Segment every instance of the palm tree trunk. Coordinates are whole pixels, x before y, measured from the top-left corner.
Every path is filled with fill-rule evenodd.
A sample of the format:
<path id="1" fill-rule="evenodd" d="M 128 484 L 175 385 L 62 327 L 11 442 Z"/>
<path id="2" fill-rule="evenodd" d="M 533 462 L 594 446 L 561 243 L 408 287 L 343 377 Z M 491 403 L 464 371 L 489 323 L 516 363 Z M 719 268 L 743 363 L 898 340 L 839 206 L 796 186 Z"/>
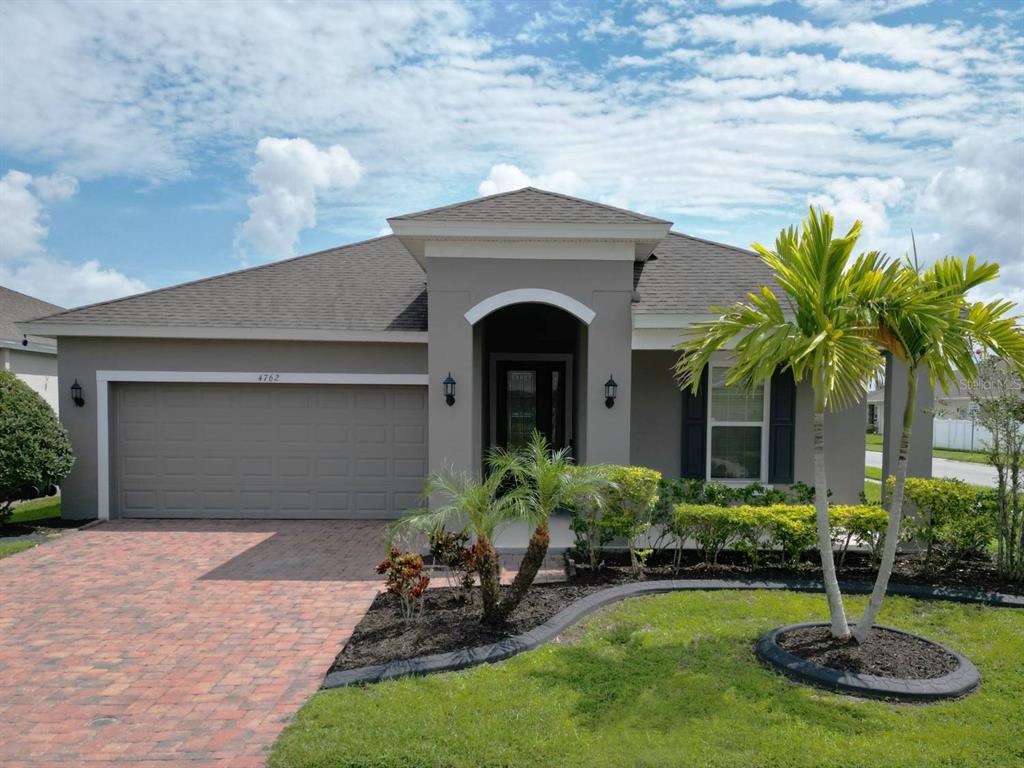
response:
<path id="1" fill-rule="evenodd" d="M 499 563 L 497 554 L 492 544 L 487 538 L 480 537 L 477 543 L 479 549 L 478 574 L 480 579 L 481 593 L 483 605 L 483 622 L 488 623 L 500 623 L 499 612 Z"/>
<path id="2" fill-rule="evenodd" d="M 904 410 L 902 431 L 894 478 L 894 488 L 889 503 L 889 514 L 882 558 L 867 608 L 857 623 L 853 635 L 857 643 L 863 643 L 868 637 L 882 605 L 896 557 L 900 531 L 905 482 L 908 468 L 909 448 L 916 404 L 916 397 L 918 373 L 916 367 L 911 367 L 908 372 L 907 397 Z"/>
<path id="3" fill-rule="evenodd" d="M 550 541 L 550 534 L 547 520 L 536 527 L 532 534 L 518 571 L 506 595 L 498 607 L 496 614 L 498 622 L 505 621 L 523 599 L 533 582 L 546 556 Z"/>
<path id="4" fill-rule="evenodd" d="M 825 465 L 824 406 L 816 408 L 814 416 L 814 466 L 815 504 L 818 540 L 823 574 L 823 579 L 831 617 L 831 630 L 833 637 L 843 639 L 848 638 L 850 633 L 843 605 L 842 597 L 837 580 L 829 522 L 826 470 Z"/>

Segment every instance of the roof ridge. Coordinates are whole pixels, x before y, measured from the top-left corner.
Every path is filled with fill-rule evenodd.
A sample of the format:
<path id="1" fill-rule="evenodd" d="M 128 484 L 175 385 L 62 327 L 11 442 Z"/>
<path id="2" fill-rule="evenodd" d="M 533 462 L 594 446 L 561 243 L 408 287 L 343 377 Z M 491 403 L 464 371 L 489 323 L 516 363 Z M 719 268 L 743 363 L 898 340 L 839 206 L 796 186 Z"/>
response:
<path id="1" fill-rule="evenodd" d="M 392 217 L 387 220 L 407 220 L 434 213 L 447 210 L 459 209 L 467 206 L 528 191 L 599 208 L 617 213 L 626 215 L 638 220 L 652 223 L 671 224 L 668 220 L 661 219 L 637 212 L 592 200 L 528 185 L 526 186 L 489 195 L 481 196 L 471 199 Z"/>
<path id="2" fill-rule="evenodd" d="M 117 298 L 66 309 L 50 315 L 41 316 L 25 322 L 34 322 L 42 320 L 54 320 L 83 310 L 120 303 L 129 300 L 158 294 L 184 287 L 206 283 L 216 280 L 287 264 L 334 251 L 342 251 L 352 247 L 363 245 L 376 241 L 396 237 L 393 233 L 339 246 L 335 246 L 317 251 L 240 269 L 218 274 Z"/>
<path id="3" fill-rule="evenodd" d="M 729 244 L 698 237 L 684 233 L 674 231 L 670 230 L 668 234 L 670 236 L 680 237 L 695 241 L 700 242 L 719 247 L 727 248 L 745 255 L 759 257 L 758 253 L 754 251 Z"/>
<path id="4" fill-rule="evenodd" d="M 524 188 L 540 193 L 576 202 L 583 203 L 619 213 L 622 213 L 643 220 L 654 223 L 671 224 L 668 220 L 661 219 L 627 209 L 588 199 L 574 196 L 550 190 L 546 190 L 531 186 Z"/>
<path id="5" fill-rule="evenodd" d="M 442 210 L 460 208 L 464 206 L 487 200 L 503 197 L 526 190 L 540 191 L 532 187 L 527 186 L 488 195 L 481 196 L 459 202 L 437 206 L 435 207 L 401 215 L 389 217 L 388 220 L 396 219 L 399 220 L 412 218 Z"/>

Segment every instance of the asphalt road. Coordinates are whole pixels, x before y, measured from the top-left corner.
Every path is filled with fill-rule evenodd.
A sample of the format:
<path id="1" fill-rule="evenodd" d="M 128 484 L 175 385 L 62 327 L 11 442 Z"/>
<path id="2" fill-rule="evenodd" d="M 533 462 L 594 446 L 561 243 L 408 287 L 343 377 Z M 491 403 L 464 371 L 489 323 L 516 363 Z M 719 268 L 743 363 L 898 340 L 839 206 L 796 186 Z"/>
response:
<path id="1" fill-rule="evenodd" d="M 989 465 L 936 458 L 932 458 L 932 472 L 934 477 L 955 478 L 972 484 L 995 487 L 997 483 L 997 477 L 995 469 Z M 882 464 L 882 452 L 866 451 L 866 465 L 880 468 Z"/>

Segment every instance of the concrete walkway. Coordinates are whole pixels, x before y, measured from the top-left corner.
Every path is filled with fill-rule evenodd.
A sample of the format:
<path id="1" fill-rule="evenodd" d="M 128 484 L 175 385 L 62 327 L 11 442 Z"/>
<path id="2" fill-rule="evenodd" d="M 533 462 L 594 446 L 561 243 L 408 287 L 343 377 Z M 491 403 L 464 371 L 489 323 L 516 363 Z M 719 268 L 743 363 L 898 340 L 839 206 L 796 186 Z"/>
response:
<path id="1" fill-rule="evenodd" d="M 993 487 L 997 486 L 997 475 L 994 468 L 986 464 L 971 463 L 938 458 L 932 458 L 932 471 L 934 477 L 959 479 L 972 484 Z M 866 451 L 866 466 L 881 468 L 882 464 L 882 452 Z"/>

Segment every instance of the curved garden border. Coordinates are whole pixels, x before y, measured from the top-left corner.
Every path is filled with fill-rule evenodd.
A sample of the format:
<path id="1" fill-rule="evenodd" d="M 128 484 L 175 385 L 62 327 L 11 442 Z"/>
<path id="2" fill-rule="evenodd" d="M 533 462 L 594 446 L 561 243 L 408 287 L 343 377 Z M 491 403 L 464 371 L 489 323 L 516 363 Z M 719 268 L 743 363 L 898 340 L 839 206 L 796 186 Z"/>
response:
<path id="1" fill-rule="evenodd" d="M 930 639 L 891 627 L 884 627 L 888 631 L 916 638 L 943 649 L 957 660 L 958 667 L 945 675 L 935 678 L 905 679 L 849 672 L 828 667 L 805 660 L 787 651 L 778 644 L 778 636 L 786 631 L 819 626 L 828 626 L 827 622 L 803 622 L 776 628 L 765 634 L 758 642 L 756 648 L 757 655 L 773 669 L 797 680 L 835 691 L 864 697 L 881 698 L 912 702 L 927 702 L 961 697 L 976 689 L 980 683 L 980 675 L 974 664 L 957 652 Z"/>
<path id="2" fill-rule="evenodd" d="M 623 584 L 587 595 L 527 632 L 507 638 L 497 643 L 329 673 L 321 688 L 327 689 L 378 682 L 408 676 L 458 670 L 486 663 L 494 663 L 534 648 L 552 639 L 598 608 L 630 597 L 679 591 L 706 591 L 756 589 L 807 592 L 823 592 L 822 582 L 791 580 L 773 581 L 708 579 L 662 580 Z M 1024 608 L 1024 596 L 947 587 L 893 584 L 889 586 L 888 594 L 965 603 L 977 603 L 1003 607 Z M 857 582 L 840 584 L 844 592 L 851 594 L 870 594 L 872 584 Z"/>

